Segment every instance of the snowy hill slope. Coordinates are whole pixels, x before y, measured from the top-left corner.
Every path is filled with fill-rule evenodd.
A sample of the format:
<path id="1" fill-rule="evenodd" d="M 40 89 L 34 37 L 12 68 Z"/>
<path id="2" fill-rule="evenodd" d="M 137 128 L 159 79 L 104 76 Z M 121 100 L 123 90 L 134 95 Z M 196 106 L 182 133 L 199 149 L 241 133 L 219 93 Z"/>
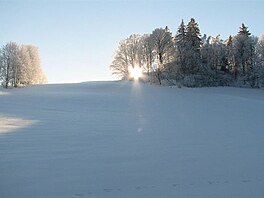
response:
<path id="1" fill-rule="evenodd" d="M 21 89 L 1 90 L 0 95 L 0 198 L 45 198 L 104 197 L 151 197 L 212 198 L 264 198 L 264 90 L 256 90 L 232 88 L 223 88 L 181 89 L 123 82 L 90 82 L 90 83 L 32 86 Z"/>

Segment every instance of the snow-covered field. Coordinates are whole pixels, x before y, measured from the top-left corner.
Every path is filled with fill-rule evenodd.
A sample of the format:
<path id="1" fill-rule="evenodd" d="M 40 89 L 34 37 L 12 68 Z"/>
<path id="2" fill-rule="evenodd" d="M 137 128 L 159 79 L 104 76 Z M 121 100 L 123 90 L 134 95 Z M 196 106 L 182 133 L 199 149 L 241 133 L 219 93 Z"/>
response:
<path id="1" fill-rule="evenodd" d="M 195 89 L 185 88 L 181 89 L 140 84 L 129 82 L 91 82 L 90 83 L 32 86 L 19 89 L 0 90 L 0 198 L 47 198 L 108 197 L 121 198 L 127 197 L 136 198 L 142 197 L 161 198 L 165 197 L 176 198 L 264 198 L 264 90 L 230 88 L 199 88 Z"/>

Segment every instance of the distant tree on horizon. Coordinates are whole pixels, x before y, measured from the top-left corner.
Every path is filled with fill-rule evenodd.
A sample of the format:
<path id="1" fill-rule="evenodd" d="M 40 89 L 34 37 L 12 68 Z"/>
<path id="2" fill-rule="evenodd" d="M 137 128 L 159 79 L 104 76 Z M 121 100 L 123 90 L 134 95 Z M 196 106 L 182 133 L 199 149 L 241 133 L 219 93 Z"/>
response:
<path id="1" fill-rule="evenodd" d="M 47 82 L 46 78 L 41 68 L 39 55 L 37 47 L 30 45 L 20 45 L 14 42 L 9 42 L 3 46 L 0 50 L 0 80 L 6 89 L 10 86 L 16 87 L 22 84 L 24 85 L 31 84 L 39 84 Z"/>

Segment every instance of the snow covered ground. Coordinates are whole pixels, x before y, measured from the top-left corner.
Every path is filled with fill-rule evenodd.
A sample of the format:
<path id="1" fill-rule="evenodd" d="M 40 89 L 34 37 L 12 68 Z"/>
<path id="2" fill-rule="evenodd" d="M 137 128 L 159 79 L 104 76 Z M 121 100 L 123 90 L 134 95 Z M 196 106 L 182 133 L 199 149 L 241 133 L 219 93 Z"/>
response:
<path id="1" fill-rule="evenodd" d="M 90 83 L 33 86 L 19 89 L 0 90 L 0 198 L 39 198 L 118 197 L 196 198 L 264 198 L 264 90 L 230 88 L 199 88 L 195 89 L 185 88 L 181 89 L 140 84 L 129 82 L 88 82 Z"/>

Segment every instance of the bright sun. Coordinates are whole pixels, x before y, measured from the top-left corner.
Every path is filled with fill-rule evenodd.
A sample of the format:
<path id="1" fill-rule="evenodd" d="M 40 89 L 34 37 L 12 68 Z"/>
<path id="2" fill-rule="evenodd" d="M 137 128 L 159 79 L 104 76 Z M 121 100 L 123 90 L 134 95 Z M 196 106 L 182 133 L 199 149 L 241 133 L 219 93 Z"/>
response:
<path id="1" fill-rule="evenodd" d="M 138 80 L 141 76 L 142 78 L 142 68 L 137 66 L 135 67 L 130 67 L 129 69 L 130 73 L 130 77 L 131 77 L 136 80 Z"/>

